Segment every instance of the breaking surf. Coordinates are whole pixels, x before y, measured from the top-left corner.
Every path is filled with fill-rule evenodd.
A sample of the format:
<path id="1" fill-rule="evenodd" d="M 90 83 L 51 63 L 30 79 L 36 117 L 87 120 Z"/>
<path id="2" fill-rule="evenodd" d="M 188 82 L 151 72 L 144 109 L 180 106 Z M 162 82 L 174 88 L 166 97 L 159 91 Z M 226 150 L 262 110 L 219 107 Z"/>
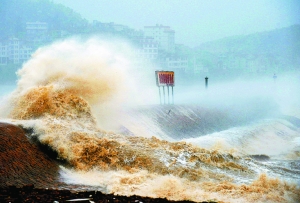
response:
<path id="1" fill-rule="evenodd" d="M 2 118 L 29 130 L 28 137 L 36 140 L 56 153 L 56 158 L 66 163 L 60 166 L 60 180 L 70 185 L 79 184 L 98 189 L 104 192 L 126 195 L 136 195 L 167 198 L 174 200 L 186 200 L 201 201 L 211 199 L 227 202 L 298 202 L 300 197 L 299 180 L 299 125 L 280 118 L 268 118 L 269 113 L 258 110 L 261 105 L 257 105 L 251 112 L 255 109 L 258 114 L 239 116 L 239 111 L 232 112 L 224 109 L 206 108 L 201 105 L 177 105 L 167 106 L 156 106 L 147 104 L 158 99 L 148 92 L 154 91 L 147 86 L 147 79 L 139 83 L 149 91 L 137 91 L 136 77 L 138 73 L 131 54 L 133 50 L 128 44 L 121 42 L 109 42 L 97 39 L 81 40 L 71 39 L 39 49 L 18 73 L 19 79 L 16 90 L 10 95 L 1 112 Z M 259 156 L 267 159 L 259 160 Z M 237 121 L 235 117 L 242 118 Z"/>

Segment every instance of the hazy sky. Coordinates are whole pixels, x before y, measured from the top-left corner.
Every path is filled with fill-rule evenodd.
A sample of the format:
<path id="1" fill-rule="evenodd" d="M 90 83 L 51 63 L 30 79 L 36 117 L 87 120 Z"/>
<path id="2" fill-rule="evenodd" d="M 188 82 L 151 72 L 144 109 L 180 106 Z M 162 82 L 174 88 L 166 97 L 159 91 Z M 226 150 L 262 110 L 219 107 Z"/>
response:
<path id="1" fill-rule="evenodd" d="M 90 21 L 95 20 L 102 22 L 112 22 L 125 25 L 137 30 L 141 29 L 145 26 L 160 24 L 170 26 L 175 32 L 175 42 L 192 46 L 200 45 L 200 43 L 234 35 L 248 34 L 263 31 L 289 26 L 297 23 L 300 24 L 300 0 L 53 0 L 53 2 L 62 4 L 80 13 L 83 17 Z"/>

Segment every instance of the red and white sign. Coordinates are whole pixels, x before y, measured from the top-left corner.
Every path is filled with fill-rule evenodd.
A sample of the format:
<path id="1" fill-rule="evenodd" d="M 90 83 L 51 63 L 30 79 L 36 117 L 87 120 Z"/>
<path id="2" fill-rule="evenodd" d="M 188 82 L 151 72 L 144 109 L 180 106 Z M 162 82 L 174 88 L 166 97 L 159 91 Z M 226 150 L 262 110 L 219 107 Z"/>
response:
<path id="1" fill-rule="evenodd" d="M 175 85 L 174 78 L 174 71 L 155 71 L 156 77 L 156 83 L 158 87 L 161 86 L 173 86 Z"/>

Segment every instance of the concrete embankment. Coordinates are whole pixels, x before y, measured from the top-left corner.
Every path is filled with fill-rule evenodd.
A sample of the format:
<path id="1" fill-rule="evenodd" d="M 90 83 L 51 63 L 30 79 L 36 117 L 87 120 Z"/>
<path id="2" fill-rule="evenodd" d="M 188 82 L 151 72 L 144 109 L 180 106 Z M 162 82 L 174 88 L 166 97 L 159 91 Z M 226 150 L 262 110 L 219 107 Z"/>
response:
<path id="1" fill-rule="evenodd" d="M 238 106 L 232 106 L 204 107 L 197 105 L 161 105 L 143 106 L 127 112 L 128 117 L 124 123 L 124 127 L 130 132 L 139 137 L 142 131 L 136 130 L 143 128 L 143 132 L 147 131 L 152 133 L 152 135 L 158 136 L 164 139 L 178 140 L 200 136 L 228 129 L 229 128 L 248 124 L 256 120 L 275 116 L 279 115 L 275 107 L 276 106 L 268 105 L 265 103 L 258 102 L 245 103 Z"/>

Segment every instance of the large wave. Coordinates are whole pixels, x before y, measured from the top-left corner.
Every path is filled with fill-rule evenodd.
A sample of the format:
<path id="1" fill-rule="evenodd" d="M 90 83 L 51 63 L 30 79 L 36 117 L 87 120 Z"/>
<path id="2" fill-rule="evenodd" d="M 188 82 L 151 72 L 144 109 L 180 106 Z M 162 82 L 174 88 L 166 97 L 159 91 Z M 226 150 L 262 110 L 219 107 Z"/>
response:
<path id="1" fill-rule="evenodd" d="M 196 201 L 215 199 L 222 201 L 239 202 L 259 202 L 288 201 L 295 202 L 299 201 L 300 189 L 295 185 L 275 178 L 271 178 L 254 169 L 259 164 L 249 157 L 238 156 L 230 152 L 221 151 L 217 149 L 205 149 L 183 141 L 179 142 L 173 142 L 162 139 L 158 136 L 149 136 L 147 129 L 143 131 L 136 131 L 133 136 L 127 133 L 122 134 L 120 129 L 124 115 L 124 109 L 137 102 L 136 97 L 141 96 L 141 101 L 145 100 L 143 93 L 152 101 L 150 92 L 139 92 L 134 88 L 142 82 L 146 83 L 143 78 L 136 85 L 137 70 L 134 64 L 133 49 L 127 44 L 120 41 L 108 42 L 97 39 L 83 40 L 72 39 L 64 41 L 39 49 L 18 73 L 19 79 L 16 90 L 12 94 L 9 101 L 2 112 L 3 117 L 9 118 L 11 122 L 19 124 L 24 128 L 31 129 L 30 137 L 35 138 L 42 144 L 47 146 L 57 153 L 57 158 L 65 161 L 68 165 L 61 166 L 61 179 L 70 184 L 76 183 L 97 186 L 106 192 L 127 195 L 137 194 L 145 196 L 162 197 L 177 200 L 189 199 Z M 154 126 L 158 123 L 153 122 Z"/>

